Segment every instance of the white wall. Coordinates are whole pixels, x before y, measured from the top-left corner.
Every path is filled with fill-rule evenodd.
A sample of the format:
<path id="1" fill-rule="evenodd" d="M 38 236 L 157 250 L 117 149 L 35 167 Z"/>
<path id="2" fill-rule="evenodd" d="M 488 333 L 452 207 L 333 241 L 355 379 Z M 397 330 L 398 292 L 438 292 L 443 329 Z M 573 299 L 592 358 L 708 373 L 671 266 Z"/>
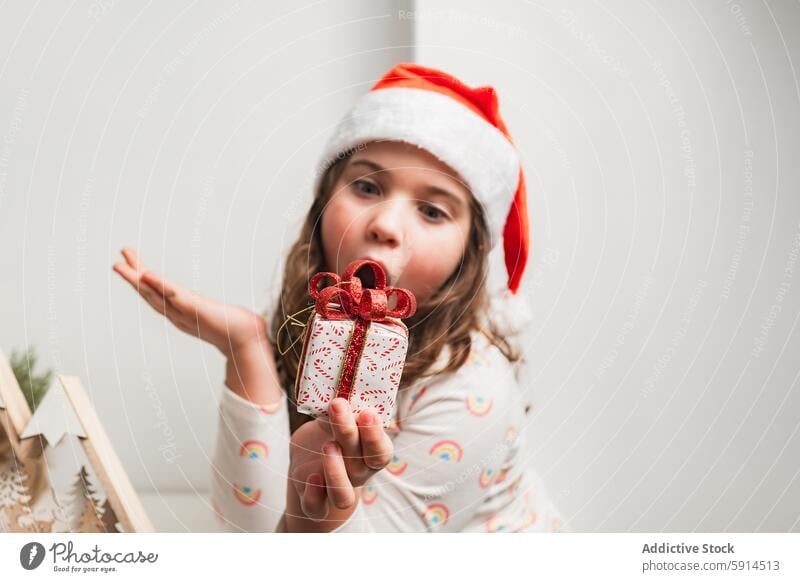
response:
<path id="1" fill-rule="evenodd" d="M 800 246 L 800 90 L 797 83 L 799 6 L 776 2 L 507 2 L 491 4 L 471 0 L 416 3 L 417 61 L 497 88 L 506 121 L 523 154 L 527 174 L 534 258 L 525 281 L 537 318 L 526 339 L 531 393 L 537 413 L 531 424 L 536 463 L 576 531 L 800 531 L 800 391 L 797 386 L 799 340 L 795 332 L 800 304 L 800 265 L 795 264 Z"/>
<path id="2" fill-rule="evenodd" d="M 525 340 L 534 413 L 530 429 L 537 465 L 574 531 L 800 531 L 798 341 L 794 333 L 798 315 L 798 185 L 800 102 L 797 74 L 799 8 L 777 3 L 734 2 L 694 3 L 418 2 L 416 7 L 380 2 L 204 3 L 173 2 L 157 6 L 107 0 L 33 8 L 21 1 L 3 5 L 0 28 L 0 346 L 5 353 L 28 344 L 37 345 L 44 365 L 81 376 L 137 489 L 163 491 L 205 491 L 224 362 L 216 352 L 170 328 L 110 269 L 122 245 L 136 246 L 151 268 L 211 296 L 261 309 L 276 278 L 281 249 L 289 243 L 310 198 L 311 173 L 323 141 L 350 103 L 396 60 L 412 60 L 450 70 L 470 83 L 495 85 L 527 172 L 534 254 L 524 284 L 537 316 Z"/>
<path id="3" fill-rule="evenodd" d="M 123 246 L 134 246 L 152 269 L 205 294 L 261 310 L 276 276 L 281 248 L 291 243 L 311 199 L 310 182 L 324 139 L 351 103 L 396 61 L 412 60 L 410 24 L 395 21 L 392 2 L 306 2 L 258 3 L 172 2 L 157 6 L 130 2 L 82 2 L 72 5 L 54 4 L 33 9 L 23 1 L 4 5 L 0 19 L 0 270 L 0 347 L 7 354 L 28 344 L 37 346 L 43 365 L 81 377 L 135 486 L 141 490 L 205 490 L 208 486 L 218 401 L 224 378 L 224 359 L 213 349 L 169 327 L 111 268 Z"/>

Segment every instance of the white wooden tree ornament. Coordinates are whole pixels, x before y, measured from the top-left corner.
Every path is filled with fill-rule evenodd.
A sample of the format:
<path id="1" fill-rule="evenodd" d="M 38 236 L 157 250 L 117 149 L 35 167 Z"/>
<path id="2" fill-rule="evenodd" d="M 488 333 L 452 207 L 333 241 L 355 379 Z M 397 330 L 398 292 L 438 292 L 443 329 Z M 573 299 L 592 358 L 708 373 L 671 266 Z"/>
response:
<path id="1" fill-rule="evenodd" d="M 53 384 L 47 392 L 20 436 L 22 440 L 42 434 L 50 447 L 56 447 L 66 433 L 72 434 L 86 438 L 86 434 L 63 388 L 58 384 Z"/>
<path id="2" fill-rule="evenodd" d="M 4 355 L 0 351 L 0 531 L 153 532 L 153 527 L 78 378 L 59 374 L 33 415 Z M 72 471 L 71 490 L 67 493 L 59 492 L 44 450 L 52 450 L 60 460 L 71 457 L 75 462 L 59 464 L 59 469 Z M 70 447 L 82 449 L 82 453 L 68 455 Z M 72 447 L 77 440 L 81 447 Z"/>

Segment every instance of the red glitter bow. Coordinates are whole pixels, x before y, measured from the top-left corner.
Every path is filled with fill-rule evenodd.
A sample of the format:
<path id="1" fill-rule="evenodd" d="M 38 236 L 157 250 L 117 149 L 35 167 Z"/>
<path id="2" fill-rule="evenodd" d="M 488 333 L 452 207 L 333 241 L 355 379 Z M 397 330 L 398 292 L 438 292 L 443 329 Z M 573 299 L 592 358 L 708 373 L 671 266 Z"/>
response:
<path id="1" fill-rule="evenodd" d="M 416 311 L 416 300 L 412 292 L 406 289 L 386 286 L 386 276 L 381 264 L 367 259 L 360 259 L 349 263 L 341 278 L 334 272 L 318 272 L 309 281 L 309 295 L 316 300 L 315 308 L 318 313 L 329 320 L 335 320 L 356 318 L 368 321 L 380 322 L 390 317 L 399 319 L 411 317 Z M 371 268 L 374 275 L 374 288 L 364 287 L 360 278 L 354 274 L 365 266 Z M 318 290 L 319 282 L 327 278 L 335 281 L 333 285 Z M 397 305 L 391 309 L 387 308 L 389 299 L 393 294 L 397 297 Z M 328 303 L 337 303 L 341 310 L 332 308 Z"/>

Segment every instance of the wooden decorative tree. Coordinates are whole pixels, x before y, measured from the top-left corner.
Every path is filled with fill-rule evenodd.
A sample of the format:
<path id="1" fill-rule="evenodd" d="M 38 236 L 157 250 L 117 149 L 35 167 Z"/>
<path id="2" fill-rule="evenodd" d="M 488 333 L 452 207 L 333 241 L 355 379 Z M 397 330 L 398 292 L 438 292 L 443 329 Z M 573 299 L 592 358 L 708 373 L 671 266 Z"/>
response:
<path id="1" fill-rule="evenodd" d="M 102 523 L 102 511 L 99 498 L 89 479 L 85 466 L 81 466 L 80 470 L 72 487 L 71 499 L 72 505 L 69 512 L 72 517 L 72 530 L 84 532 L 101 532 L 105 529 Z"/>
<path id="2" fill-rule="evenodd" d="M 47 491 L 47 495 L 49 499 L 48 505 L 52 508 L 52 514 L 53 522 L 50 531 L 53 533 L 64 533 L 73 531 L 70 522 L 70 516 L 60 502 L 57 494 L 51 486 Z"/>
<path id="3" fill-rule="evenodd" d="M 27 492 L 25 484 L 27 477 L 25 471 L 16 467 L 13 458 L 9 457 L 3 460 L 2 468 L 0 468 L 0 531 L 11 531 L 16 528 L 19 516 L 23 514 L 26 508 L 30 511 L 29 504 L 31 497 Z"/>
<path id="4" fill-rule="evenodd" d="M 0 470 L 0 531 L 51 532 L 55 520 L 49 507 L 45 504 L 33 505 L 28 472 L 24 464 L 12 456 L 7 456 Z"/>
<path id="5" fill-rule="evenodd" d="M 90 402 L 77 377 L 60 375 L 38 404 L 33 414 L 5 356 L 0 351 L 0 531 L 152 532 L 153 528 Z M 67 502 L 62 504 L 43 458 L 48 448 L 56 448 L 64 439 L 77 439 L 88 463 L 77 468 L 71 494 L 66 496 Z M 92 483 L 92 474 L 97 477 L 97 484 Z"/>
<path id="6" fill-rule="evenodd" d="M 103 531 L 109 533 L 116 533 L 124 531 L 119 523 L 115 513 L 107 498 L 102 505 L 102 518 Z"/>

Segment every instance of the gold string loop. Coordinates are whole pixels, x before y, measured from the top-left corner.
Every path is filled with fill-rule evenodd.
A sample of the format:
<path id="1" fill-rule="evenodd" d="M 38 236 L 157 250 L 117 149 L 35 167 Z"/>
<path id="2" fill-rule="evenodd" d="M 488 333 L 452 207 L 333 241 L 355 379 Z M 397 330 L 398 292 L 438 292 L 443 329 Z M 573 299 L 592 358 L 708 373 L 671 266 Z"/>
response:
<path id="1" fill-rule="evenodd" d="M 277 341 L 276 341 L 279 352 L 281 356 L 285 355 L 303 336 L 301 333 L 284 351 L 281 347 L 281 333 L 285 326 L 289 323 L 294 326 L 305 327 L 307 323 L 297 319 L 297 316 L 310 310 L 314 309 L 315 305 L 313 304 L 293 314 L 288 315 L 287 317 L 281 325 L 277 333 Z"/>

